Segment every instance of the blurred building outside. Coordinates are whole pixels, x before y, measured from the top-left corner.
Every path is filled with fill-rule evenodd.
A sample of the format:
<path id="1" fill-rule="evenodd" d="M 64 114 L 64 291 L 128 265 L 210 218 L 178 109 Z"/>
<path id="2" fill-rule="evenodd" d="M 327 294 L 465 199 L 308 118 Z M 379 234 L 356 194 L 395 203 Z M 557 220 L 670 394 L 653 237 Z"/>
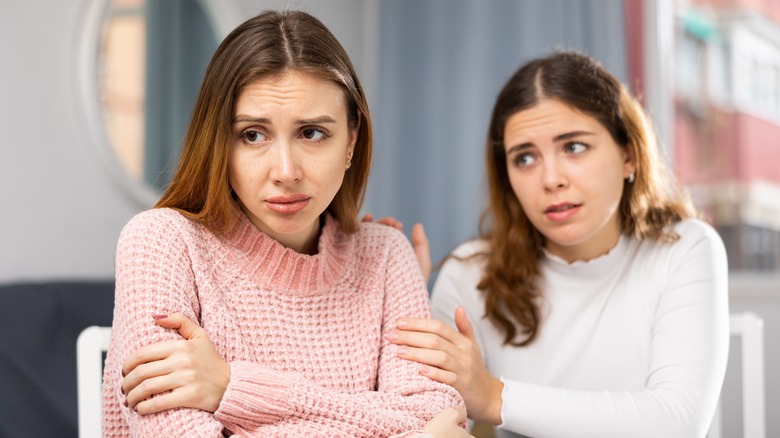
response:
<path id="1" fill-rule="evenodd" d="M 680 181 L 687 186 L 696 204 L 721 234 L 727 249 L 730 271 L 764 272 L 780 271 L 780 0 L 674 0 L 674 81 L 673 162 L 675 171 Z"/>

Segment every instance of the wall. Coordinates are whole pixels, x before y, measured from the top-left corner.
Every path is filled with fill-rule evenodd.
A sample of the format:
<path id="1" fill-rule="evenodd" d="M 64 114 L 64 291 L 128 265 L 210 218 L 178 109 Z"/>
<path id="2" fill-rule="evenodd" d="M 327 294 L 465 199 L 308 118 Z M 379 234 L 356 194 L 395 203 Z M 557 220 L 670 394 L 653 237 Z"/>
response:
<path id="1" fill-rule="evenodd" d="M 41 13 L 41 4 L 21 1 L 4 2 L 0 9 L 0 27 L 4 36 L 0 40 L 0 51 L 3 55 L 3 66 L 0 70 L 0 130 L 3 134 L 0 151 L 0 282 L 80 277 L 89 278 L 106 278 L 112 276 L 114 243 L 121 227 L 140 206 L 111 184 L 95 155 L 76 110 L 79 106 L 73 91 L 75 82 L 72 61 L 81 5 L 77 0 L 47 1 L 45 13 Z"/>

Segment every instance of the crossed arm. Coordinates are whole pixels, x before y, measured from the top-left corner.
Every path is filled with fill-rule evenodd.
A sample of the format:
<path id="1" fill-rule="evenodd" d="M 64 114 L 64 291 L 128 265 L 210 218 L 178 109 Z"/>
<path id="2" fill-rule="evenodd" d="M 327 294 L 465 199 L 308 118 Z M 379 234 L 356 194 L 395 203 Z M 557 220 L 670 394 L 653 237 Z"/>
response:
<path id="1" fill-rule="evenodd" d="M 128 407 L 142 416 L 179 408 L 192 408 L 213 413 L 217 411 L 230 381 L 231 368 L 215 350 L 205 330 L 180 313 L 169 315 L 155 315 L 154 323 L 161 327 L 177 331 L 183 339 L 161 342 L 140 348 L 123 363 L 122 372 L 125 377 L 122 386 L 122 392 L 127 395 Z M 466 410 L 461 406 L 446 407 L 426 424 L 422 432 L 434 437 L 466 437 L 470 436 L 460 425 L 466 421 Z M 233 431 L 238 433 L 247 419 L 234 418 Z M 386 397 L 382 402 L 388 409 L 384 415 L 391 415 L 393 401 Z M 393 436 L 400 437 L 426 435 L 413 432 Z"/>
<path id="2" fill-rule="evenodd" d="M 183 240 L 170 230 L 165 230 L 166 244 L 145 242 L 141 240 L 120 241 L 117 260 L 117 307 L 115 315 L 134 315 L 128 318 L 115 319 L 115 337 L 121 341 L 113 347 L 112 370 L 107 367 L 107 373 L 123 374 L 123 378 L 114 396 L 127 404 L 118 410 L 135 432 L 170 430 L 200 436 L 216 436 L 226 429 L 234 433 L 251 435 L 253 429 L 261 425 L 284 428 L 288 421 L 298 426 L 313 418 L 310 429 L 357 436 L 387 436 L 402 430 L 410 431 L 398 436 L 469 436 L 459 424 L 465 422 L 465 409 L 443 407 L 463 403 L 456 392 L 421 376 L 413 377 L 414 363 L 398 359 L 395 354 L 385 353 L 380 359 L 380 369 L 390 370 L 383 376 L 380 371 L 378 390 L 354 394 L 341 393 L 321 387 L 298 376 L 280 372 L 249 362 L 227 362 L 216 350 L 207 333 L 195 323 L 199 307 L 196 294 L 187 292 L 194 283 L 188 268 L 188 258 Z M 422 294 L 411 308 L 400 307 L 386 316 L 393 320 L 408 312 L 419 315 L 419 306 L 427 300 Z M 181 309 L 184 313 L 151 319 L 151 314 Z M 170 272 L 160 271 L 157 267 L 170 265 L 174 262 Z M 391 289 L 401 293 L 406 289 L 395 284 Z M 427 411 L 428 424 L 419 415 Z M 145 260 L 133 260 L 138 254 Z M 121 363 L 115 364 L 117 358 L 123 358 Z"/>

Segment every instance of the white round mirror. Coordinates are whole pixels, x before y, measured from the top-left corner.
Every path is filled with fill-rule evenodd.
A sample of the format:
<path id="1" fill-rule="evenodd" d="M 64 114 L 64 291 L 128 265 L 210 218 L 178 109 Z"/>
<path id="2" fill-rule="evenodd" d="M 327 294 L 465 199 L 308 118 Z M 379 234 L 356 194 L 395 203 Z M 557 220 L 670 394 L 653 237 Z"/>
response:
<path id="1" fill-rule="evenodd" d="M 80 85 L 84 98 L 87 121 L 98 149 L 98 154 L 115 180 L 145 206 L 153 204 L 172 176 L 203 73 L 220 40 L 238 21 L 229 1 L 183 0 L 105 0 L 91 2 L 85 14 L 84 33 L 80 51 Z"/>

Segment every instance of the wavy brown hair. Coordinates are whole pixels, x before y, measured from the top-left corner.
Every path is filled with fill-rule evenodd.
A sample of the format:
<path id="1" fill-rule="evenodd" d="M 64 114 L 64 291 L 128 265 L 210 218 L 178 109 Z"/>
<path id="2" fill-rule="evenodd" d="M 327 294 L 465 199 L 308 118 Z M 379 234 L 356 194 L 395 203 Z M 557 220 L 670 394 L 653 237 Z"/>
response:
<path id="1" fill-rule="evenodd" d="M 624 85 L 594 60 L 585 55 L 566 50 L 526 63 L 512 76 L 498 95 L 491 118 L 486 146 L 487 177 L 489 188 L 489 204 L 480 221 L 480 235 L 488 244 L 485 273 L 477 287 L 485 293 L 485 315 L 505 334 L 504 343 L 519 346 L 530 344 L 537 336 L 540 323 L 540 303 L 543 293 L 537 286 L 540 275 L 539 262 L 546 239 L 528 220 L 509 182 L 503 132 L 507 121 L 514 114 L 533 107 L 544 100 L 554 99 L 596 119 L 606 128 L 614 141 L 634 158 L 636 165 L 635 182 L 625 183 L 619 209 L 622 233 L 641 239 L 677 239 L 670 226 L 695 214 L 687 197 L 675 188 L 660 156 L 652 128 L 641 106 L 630 94 Z"/>
<path id="2" fill-rule="evenodd" d="M 364 199 L 372 153 L 372 129 L 367 101 L 351 61 L 343 48 L 333 35 L 318 19 L 302 11 L 287 10 L 282 12 L 266 11 L 240 25 L 227 36 L 217 49 L 207 68 L 196 102 L 173 180 L 155 207 L 170 207 L 216 231 L 226 231 L 236 224 L 238 205 L 228 181 L 228 161 L 229 147 L 235 136 L 232 131 L 235 108 L 239 95 L 246 86 L 259 79 L 292 71 L 310 74 L 337 84 L 344 92 L 350 128 L 358 131 L 350 167 L 339 190 L 327 209 L 346 232 L 355 232 L 358 227 L 357 215 Z"/>

